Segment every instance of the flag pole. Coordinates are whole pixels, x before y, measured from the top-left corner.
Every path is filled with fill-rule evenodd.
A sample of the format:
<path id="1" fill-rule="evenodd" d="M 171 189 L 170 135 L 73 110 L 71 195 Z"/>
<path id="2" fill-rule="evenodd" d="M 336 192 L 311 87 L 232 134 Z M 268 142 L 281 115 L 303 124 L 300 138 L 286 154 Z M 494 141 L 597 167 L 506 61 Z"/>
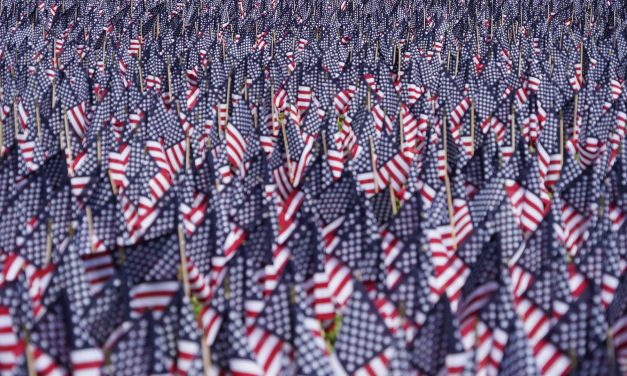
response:
<path id="1" fill-rule="evenodd" d="M 397 74 L 398 78 L 396 79 L 400 80 L 401 78 L 401 71 L 402 67 L 401 56 L 401 45 L 399 42 L 398 47 L 398 70 Z"/>
<path id="2" fill-rule="evenodd" d="M 404 112 L 402 105 L 399 105 L 398 117 L 399 121 L 399 143 L 402 151 L 402 148 L 405 141 L 404 138 L 404 129 L 403 118 L 405 114 L 405 110 Z"/>
<path id="3" fill-rule="evenodd" d="M 139 29 L 138 44 L 139 44 L 137 60 L 138 66 L 138 74 L 139 76 L 140 90 L 143 95 L 144 90 L 143 79 L 143 75 L 141 62 L 142 58 L 142 53 L 143 31 L 143 23 L 140 14 L 139 23 Z"/>
<path id="4" fill-rule="evenodd" d="M 397 215 L 398 211 L 398 209 L 396 203 L 396 197 L 393 189 L 391 183 L 388 188 L 390 193 L 390 201 L 393 215 Z"/>
<path id="5" fill-rule="evenodd" d="M 576 94 L 575 92 L 574 103 L 573 127 L 574 132 L 577 132 L 578 126 L 578 106 L 579 98 L 578 91 Z M 583 84 L 583 53 L 584 49 L 583 42 L 584 41 L 580 42 L 580 58 L 581 72 L 581 76 L 582 86 Z"/>
<path id="6" fill-rule="evenodd" d="M 56 76 L 52 81 L 52 85 L 51 104 L 51 109 L 55 109 L 54 108 L 56 104 Z"/>
<path id="7" fill-rule="evenodd" d="M 172 97 L 172 84 L 171 79 L 170 62 L 168 57 L 168 62 L 166 65 L 167 71 L 166 69 L 168 84 L 168 92 L 170 96 L 171 99 Z"/>
<path id="8" fill-rule="evenodd" d="M 614 337 L 611 326 L 609 327 L 607 331 L 607 350 L 609 355 L 610 373 L 608 374 L 616 374 L 615 371 L 615 366 L 616 354 L 614 341 Z"/>
<path id="9" fill-rule="evenodd" d="M 392 57 L 393 61 L 392 62 L 392 66 L 396 65 L 397 53 L 397 45 L 394 45 L 392 53 Z"/>
<path id="10" fill-rule="evenodd" d="M 204 372 L 204 376 L 210 376 L 211 374 L 211 358 L 210 351 L 211 351 L 208 343 L 207 342 L 207 337 L 203 329 L 203 332 L 201 338 L 201 349 L 203 365 Z"/>
<path id="11" fill-rule="evenodd" d="M 563 166 L 564 160 L 564 134 L 563 117 L 563 113 L 561 109 L 560 108 L 559 117 L 559 133 L 560 149 L 561 163 Z"/>
<path id="12" fill-rule="evenodd" d="M 373 178 L 375 187 L 375 193 L 379 193 L 379 185 L 378 172 L 376 166 L 375 154 L 374 149 L 374 141 L 372 136 L 369 137 L 370 147 L 370 156 L 373 174 Z"/>
<path id="13" fill-rule="evenodd" d="M 17 101 L 15 96 L 13 96 L 13 108 L 14 128 L 14 137 L 17 137 L 18 133 L 18 116 L 17 105 Z"/>
<path id="14" fill-rule="evenodd" d="M 516 126 L 515 112 L 513 100 L 512 100 L 511 107 L 511 142 L 512 150 L 514 150 L 516 145 L 515 146 Z"/>
<path id="15" fill-rule="evenodd" d="M 53 240 L 52 235 L 52 229 L 53 219 L 49 218 L 47 222 L 47 226 L 46 245 L 46 250 L 44 262 L 44 265 L 49 265 L 51 261 L 52 257 L 52 245 Z"/>
<path id="16" fill-rule="evenodd" d="M 519 40 L 519 49 L 518 54 L 519 52 L 518 67 L 518 77 L 520 78 L 522 75 L 522 42 L 521 44 Z"/>
<path id="17" fill-rule="evenodd" d="M 3 138 L 3 128 L 4 126 L 3 121 L 0 116 L 0 159 L 1 159 L 4 153 Z M 2 9 L 0 6 L 0 10 Z"/>
<path id="18" fill-rule="evenodd" d="M 186 297 L 191 298 L 191 290 L 187 272 L 187 261 L 185 247 L 185 239 L 183 227 L 180 223 L 178 226 L 178 233 L 179 247 L 180 257 L 181 277 L 183 281 L 184 287 L 184 292 Z"/>
<path id="19" fill-rule="evenodd" d="M 244 81 L 244 86 L 243 90 L 244 94 L 244 99 L 247 103 L 248 101 L 248 88 L 247 79 L 245 76 Z"/>
<path id="20" fill-rule="evenodd" d="M 231 86 L 232 76 L 232 72 L 229 72 L 229 75 L 227 79 L 227 84 L 226 103 L 226 122 L 224 123 L 228 123 L 229 117 L 230 100 L 231 94 Z"/>
<path id="21" fill-rule="evenodd" d="M 475 101 L 474 96 L 471 100 L 471 104 L 470 125 L 471 150 L 471 155 L 474 155 L 475 149 L 474 150 L 475 138 L 475 134 L 474 136 L 475 130 Z"/>
<path id="22" fill-rule="evenodd" d="M 108 33 L 105 32 L 104 41 L 103 43 L 102 54 L 103 65 L 106 66 L 106 57 L 107 45 Z"/>
<path id="23" fill-rule="evenodd" d="M 446 111 L 443 111 L 442 120 L 442 136 L 443 140 L 444 160 L 444 176 L 447 199 L 447 203 L 453 243 L 453 248 L 456 249 L 457 247 L 456 233 L 454 223 L 454 214 L 451 187 L 448 171 L 447 141 L 447 126 Z"/>
<path id="24" fill-rule="evenodd" d="M 447 72 L 450 76 L 450 65 L 451 55 L 451 51 L 449 48 L 447 55 Z"/>
<path id="25" fill-rule="evenodd" d="M 272 33 L 271 50 L 270 58 L 272 59 L 274 58 L 275 42 L 276 34 L 275 36 L 275 31 L 273 28 Z"/>
<path id="26" fill-rule="evenodd" d="M 191 153 L 190 148 L 191 150 L 190 143 L 190 137 L 191 129 L 189 129 L 185 134 L 185 141 L 186 145 L 185 150 L 185 172 L 189 174 L 190 168 L 190 157 Z"/>
<path id="27" fill-rule="evenodd" d="M 186 247 L 183 227 L 180 223 L 178 226 L 178 234 L 180 257 L 181 277 L 183 281 L 185 298 L 191 299 L 191 289 L 188 274 L 187 258 L 185 249 Z M 201 336 L 201 350 L 203 367 L 205 376 L 211 375 L 210 374 L 211 365 L 210 350 L 204 330 Z"/>
<path id="28" fill-rule="evenodd" d="M 66 141 L 66 147 L 67 157 L 71 165 L 73 157 L 72 152 L 72 148 L 70 135 L 68 122 L 68 118 L 67 109 L 64 108 L 63 112 L 64 114 L 64 129 Z"/>
<path id="29" fill-rule="evenodd" d="M 108 174 L 111 186 L 112 191 L 114 195 L 117 195 L 118 193 L 118 188 L 113 178 L 112 174 L 110 170 L 108 170 Z"/>
<path id="30" fill-rule="evenodd" d="M 281 126 L 283 139 L 285 148 L 288 167 L 288 176 L 291 184 L 292 182 L 293 184 L 292 177 L 292 163 L 289 150 L 289 146 L 286 134 L 285 121 L 285 116 L 282 112 L 278 114 L 280 115 L 278 120 Z"/>
<path id="31" fill-rule="evenodd" d="M 476 18 L 475 19 L 475 30 L 476 40 L 477 56 L 480 56 L 480 46 L 479 39 L 480 41 L 479 35 L 478 26 Z"/>
<path id="32" fill-rule="evenodd" d="M 27 368 L 28 376 L 37 376 L 37 372 L 35 366 L 35 361 L 31 350 L 30 343 L 30 334 L 29 330 L 25 327 L 23 327 L 25 345 L 24 348 Z"/>
<path id="33" fill-rule="evenodd" d="M 92 253 L 95 253 L 96 249 L 95 250 L 94 239 L 94 231 L 93 220 L 92 211 L 90 206 L 86 206 L 85 211 L 86 209 L 86 216 L 88 225 L 88 229 L 90 248 Z"/>
<path id="34" fill-rule="evenodd" d="M 290 183 L 292 183 L 291 166 L 292 166 L 290 154 L 289 150 L 289 146 L 286 134 L 285 123 L 284 119 L 284 115 L 282 112 L 277 115 L 277 118 L 281 127 L 282 132 L 282 136 L 286 155 L 288 170 L 288 176 Z M 277 111 L 275 104 L 274 97 L 275 93 L 274 92 L 274 86 L 271 82 L 271 110 L 274 118 Z"/>
<path id="35" fill-rule="evenodd" d="M 42 132 L 40 120 L 39 104 L 38 99 L 35 99 L 35 109 L 37 132 L 39 142 L 41 142 L 42 138 Z"/>

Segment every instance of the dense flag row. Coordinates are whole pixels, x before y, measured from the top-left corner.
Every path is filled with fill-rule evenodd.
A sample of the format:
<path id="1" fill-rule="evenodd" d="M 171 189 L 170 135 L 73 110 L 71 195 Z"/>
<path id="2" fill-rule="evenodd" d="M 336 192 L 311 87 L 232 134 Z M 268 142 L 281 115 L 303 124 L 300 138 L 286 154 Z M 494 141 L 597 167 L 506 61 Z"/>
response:
<path id="1" fill-rule="evenodd" d="M 182 375 L 627 375 L 627 143 L 625 136 L 627 121 L 627 12 L 622 1 L 561 0 L 0 0 L 0 376 Z"/>

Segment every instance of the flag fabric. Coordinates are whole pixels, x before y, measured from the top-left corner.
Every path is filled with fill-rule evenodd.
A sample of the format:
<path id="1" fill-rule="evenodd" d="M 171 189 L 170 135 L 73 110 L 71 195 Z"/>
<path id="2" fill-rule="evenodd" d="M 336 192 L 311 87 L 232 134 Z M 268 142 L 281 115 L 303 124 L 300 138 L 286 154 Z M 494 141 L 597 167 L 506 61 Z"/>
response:
<path id="1" fill-rule="evenodd" d="M 627 114 L 627 7 L 618 0 L 388 1 L 227 0 L 133 1 L 5 1 L 0 6 L 0 375 L 471 375 L 627 374 Z"/>

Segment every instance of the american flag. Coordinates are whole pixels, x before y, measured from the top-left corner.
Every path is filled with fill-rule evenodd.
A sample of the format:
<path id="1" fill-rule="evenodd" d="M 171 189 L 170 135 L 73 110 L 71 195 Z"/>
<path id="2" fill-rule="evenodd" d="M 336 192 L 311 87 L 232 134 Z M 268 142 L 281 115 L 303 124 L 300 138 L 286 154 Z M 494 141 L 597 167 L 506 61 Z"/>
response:
<path id="1" fill-rule="evenodd" d="M 626 35 L 626 9 L 620 1 L 503 1 L 499 2 L 411 1 L 156 1 L 0 2 L 0 211 L 0 374 L 161 375 L 231 374 L 235 375 L 524 374 L 623 374 L 627 372 L 627 327 L 624 277 L 627 265 Z"/>

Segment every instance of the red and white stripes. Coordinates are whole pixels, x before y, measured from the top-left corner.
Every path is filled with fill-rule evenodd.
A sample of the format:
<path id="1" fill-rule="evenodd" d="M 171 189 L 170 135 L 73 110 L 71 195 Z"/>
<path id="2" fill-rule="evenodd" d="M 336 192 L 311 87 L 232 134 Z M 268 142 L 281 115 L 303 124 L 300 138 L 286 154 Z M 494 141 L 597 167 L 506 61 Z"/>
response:
<path id="1" fill-rule="evenodd" d="M 0 374 L 4 375 L 12 374 L 11 373 L 18 361 L 18 357 L 20 354 L 20 345 L 13 328 L 13 322 L 9 308 L 4 306 L 0 306 Z"/>
<path id="2" fill-rule="evenodd" d="M 566 375 L 569 371 L 571 366 L 569 357 L 560 352 L 558 348 L 546 339 L 549 329 L 549 318 L 540 308 L 536 306 L 529 300 L 524 297 L 516 301 L 515 306 L 517 312 L 523 323 L 523 327 L 526 333 L 539 369 L 542 375 Z"/>
<path id="3" fill-rule="evenodd" d="M 72 376 L 97 376 L 101 375 L 101 368 L 104 364 L 104 354 L 102 350 L 98 348 L 87 348 L 83 349 L 75 350 L 71 352 L 70 357 L 72 368 Z"/>
<path id="4" fill-rule="evenodd" d="M 179 289 L 180 283 L 176 281 L 166 281 L 162 282 L 148 282 L 137 285 L 131 288 L 130 292 L 131 302 L 130 300 L 131 316 L 136 318 L 146 311 L 153 311 L 159 316 L 166 310 L 172 298 Z"/>
<path id="5" fill-rule="evenodd" d="M 588 231 L 589 219 L 580 213 L 572 206 L 565 202 L 560 206 L 561 220 L 561 225 L 555 225 L 555 229 L 557 230 L 558 236 L 566 248 L 570 255 L 574 257 L 577 253 L 580 247 L 588 236 Z"/>
<path id="6" fill-rule="evenodd" d="M 90 287 L 90 291 L 92 295 L 95 295 L 103 289 L 107 281 L 113 276 L 114 272 L 113 258 L 107 250 L 99 252 L 86 254 L 81 256 L 85 270 L 85 275 Z"/>
<path id="7" fill-rule="evenodd" d="M 82 139 L 86 136 L 87 128 L 89 123 L 87 113 L 87 105 L 86 101 L 82 101 L 77 105 L 67 110 L 67 117 L 69 122 L 77 136 Z"/>
<path id="8" fill-rule="evenodd" d="M 535 231 L 544 218 L 547 212 L 549 203 L 544 202 L 536 195 L 530 191 L 524 188 L 517 182 L 513 180 L 505 180 L 505 189 L 510 201 L 514 215 L 522 231 L 529 235 Z"/>
<path id="9" fill-rule="evenodd" d="M 246 149 L 247 144 L 244 138 L 237 128 L 230 123 L 226 126 L 226 147 L 228 159 L 235 169 L 239 170 L 242 176 L 245 174 L 244 160 L 244 156 Z"/>

